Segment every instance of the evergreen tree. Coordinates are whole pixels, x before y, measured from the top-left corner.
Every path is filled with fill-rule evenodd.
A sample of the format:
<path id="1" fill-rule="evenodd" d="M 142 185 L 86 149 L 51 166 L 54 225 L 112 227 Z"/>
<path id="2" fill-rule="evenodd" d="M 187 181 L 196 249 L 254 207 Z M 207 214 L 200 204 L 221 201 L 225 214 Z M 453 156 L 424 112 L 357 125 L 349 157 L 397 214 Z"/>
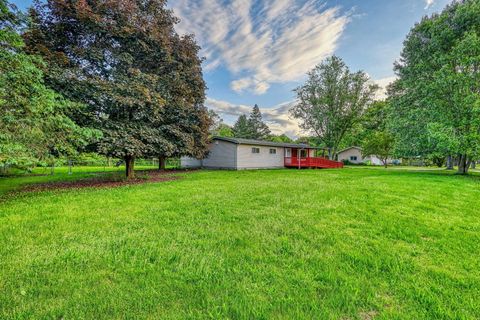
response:
<path id="1" fill-rule="evenodd" d="M 199 49 L 192 36 L 179 36 L 174 29 L 177 20 L 167 8 L 165 0 L 125 0 L 120 2 L 96 0 L 50 0 L 38 3 L 31 13 L 32 23 L 25 37 L 29 50 L 42 55 L 48 63 L 46 84 L 74 101 L 88 104 L 87 112 L 73 114 L 78 123 L 93 124 L 103 132 L 103 137 L 98 144 L 98 151 L 106 155 L 125 158 L 127 177 L 132 177 L 135 158 L 149 156 L 157 156 L 162 160 L 168 156 L 185 156 L 202 157 L 207 152 L 208 130 L 211 120 L 204 105 L 205 87 L 201 67 L 201 60 L 198 56 Z"/>
<path id="2" fill-rule="evenodd" d="M 252 133 L 250 125 L 246 115 L 240 115 L 233 127 L 233 133 L 236 138 L 252 139 Z"/>
<path id="3" fill-rule="evenodd" d="M 251 135 L 251 139 L 262 140 L 267 140 L 269 137 L 271 133 L 269 127 L 263 122 L 262 115 L 259 108 L 257 104 L 255 104 L 249 117 L 248 122 L 248 126 L 250 127 Z"/>

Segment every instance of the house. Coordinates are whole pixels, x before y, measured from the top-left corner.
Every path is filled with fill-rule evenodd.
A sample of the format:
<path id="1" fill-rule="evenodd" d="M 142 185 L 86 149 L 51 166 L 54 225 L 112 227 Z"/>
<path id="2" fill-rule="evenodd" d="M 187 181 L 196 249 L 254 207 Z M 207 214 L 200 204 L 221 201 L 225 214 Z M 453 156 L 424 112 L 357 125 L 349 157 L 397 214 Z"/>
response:
<path id="1" fill-rule="evenodd" d="M 337 157 L 338 161 L 342 162 L 347 161 L 353 164 L 360 164 L 369 163 L 372 165 L 383 165 L 383 163 L 377 156 L 373 155 L 363 157 L 362 152 L 362 147 L 353 146 L 342 150 L 337 153 Z M 387 161 L 388 164 L 399 164 L 400 160 L 393 159 L 389 158 Z"/>
<path id="2" fill-rule="evenodd" d="M 181 166 L 185 168 L 200 168 L 240 170 L 247 169 L 260 169 L 283 168 L 287 167 L 296 168 L 339 168 L 343 167 L 343 163 L 329 160 L 323 157 L 316 157 L 318 148 L 303 144 L 281 143 L 237 138 L 213 137 L 209 147 L 209 153 L 207 157 L 203 159 L 196 159 L 185 157 L 181 157 Z"/>
<path id="3" fill-rule="evenodd" d="M 337 157 L 338 161 L 342 162 L 347 161 L 353 164 L 359 164 L 367 162 L 367 159 L 362 156 L 362 149 L 359 147 L 353 146 L 342 150 L 337 153 Z"/>

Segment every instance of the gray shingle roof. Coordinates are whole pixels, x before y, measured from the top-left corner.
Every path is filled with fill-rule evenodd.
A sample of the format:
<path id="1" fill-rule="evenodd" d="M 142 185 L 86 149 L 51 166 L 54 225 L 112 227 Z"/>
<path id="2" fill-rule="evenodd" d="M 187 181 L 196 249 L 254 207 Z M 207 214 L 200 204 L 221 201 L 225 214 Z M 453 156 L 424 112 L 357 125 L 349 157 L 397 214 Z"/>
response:
<path id="1" fill-rule="evenodd" d="M 304 144 L 283 143 L 266 141 L 256 140 L 237 138 L 223 137 L 219 137 L 215 136 L 212 140 L 217 140 L 230 142 L 236 144 L 252 145 L 265 146 L 279 147 L 296 148 L 309 148 L 314 149 L 314 147 L 310 147 L 309 145 L 305 144 Z"/>

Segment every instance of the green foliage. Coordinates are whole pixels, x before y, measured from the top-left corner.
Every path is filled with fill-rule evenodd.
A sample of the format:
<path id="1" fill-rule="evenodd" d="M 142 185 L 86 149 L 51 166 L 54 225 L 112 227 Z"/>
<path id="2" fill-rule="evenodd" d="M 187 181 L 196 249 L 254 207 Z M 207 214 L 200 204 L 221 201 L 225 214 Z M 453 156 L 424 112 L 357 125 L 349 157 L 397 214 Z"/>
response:
<path id="1" fill-rule="evenodd" d="M 300 127 L 313 133 L 317 136 L 322 144 L 329 148 L 329 157 L 333 159 L 346 134 L 350 132 L 354 126 L 360 119 L 363 113 L 373 101 L 374 95 L 378 87 L 370 82 L 368 75 L 361 71 L 352 73 L 343 61 L 338 57 L 334 56 L 327 59 L 310 71 L 306 83 L 295 90 L 299 102 L 290 110 L 293 117 L 300 120 Z"/>
<path id="2" fill-rule="evenodd" d="M 255 104 L 250 115 L 248 120 L 248 124 L 252 133 L 252 139 L 261 140 L 267 140 L 271 133 L 267 125 L 263 122 L 262 115 L 259 108 L 257 104 Z"/>
<path id="3" fill-rule="evenodd" d="M 76 154 L 78 148 L 85 145 L 98 136 L 98 132 L 77 126 L 67 115 L 74 109 L 81 109 L 83 105 L 70 102 L 44 85 L 44 75 L 41 69 L 46 66 L 38 56 L 29 55 L 24 52 L 24 42 L 15 30 L 21 23 L 18 14 L 9 9 L 5 0 L 0 0 L 0 128 L 0 164 L 13 165 L 23 167 L 33 167 L 37 162 L 50 161 L 56 156 Z"/>
<path id="4" fill-rule="evenodd" d="M 408 36 L 399 62 L 395 67 L 399 80 L 390 88 L 390 100 L 392 104 L 391 126 L 397 135 L 399 153 L 406 156 L 456 155 L 461 163 L 460 173 L 467 173 L 469 161 L 480 158 L 480 94 L 478 89 L 480 85 L 480 6 L 479 0 L 465 0 L 452 3 L 440 14 L 425 18 L 413 28 Z"/>
<path id="5" fill-rule="evenodd" d="M 335 319 L 480 319 L 478 252 L 480 225 L 478 217 L 478 177 L 453 176 L 442 170 L 422 171 L 348 168 L 344 170 L 312 170 L 200 171 L 183 175 L 180 180 L 108 189 L 90 189 L 53 191 L 14 196 L 0 200 L 0 319 Z M 56 175 L 30 177 L 31 183 L 56 179 Z M 20 178 L 0 179 L 0 188 L 17 183 Z"/>
<path id="6" fill-rule="evenodd" d="M 209 129 L 211 120 L 203 104 L 205 99 L 205 85 L 202 75 L 201 60 L 198 56 L 199 48 L 191 35 L 179 36 L 174 28 L 177 21 L 163 0 L 128 0 L 120 2 L 95 0 L 89 1 L 57 1 L 49 0 L 44 3 L 38 2 L 31 14 L 32 22 L 25 36 L 29 50 L 41 54 L 48 63 L 47 84 L 73 101 L 87 103 L 87 111 L 74 114 L 76 122 L 94 125 L 103 132 L 103 137 L 98 144 L 98 151 L 106 155 L 124 158 L 133 167 L 135 158 L 150 156 L 166 157 L 181 156 L 203 157 L 207 151 Z M 134 172 L 127 170 L 127 175 Z"/>
<path id="7" fill-rule="evenodd" d="M 257 104 L 255 104 L 248 118 L 244 115 L 239 116 L 233 128 L 233 133 L 235 137 L 239 138 L 261 140 L 269 140 L 271 135 L 270 129 L 268 127 L 263 121 L 261 113 L 259 108 Z"/>
<path id="8" fill-rule="evenodd" d="M 286 143 L 292 143 L 294 142 L 293 139 L 292 139 L 285 134 L 280 134 L 282 135 L 270 135 L 268 140 L 273 142 Z"/>
<path id="9" fill-rule="evenodd" d="M 222 137 L 234 137 L 234 133 L 232 128 L 228 125 L 224 123 L 221 123 L 217 131 L 216 135 Z"/>
<path id="10" fill-rule="evenodd" d="M 388 160 L 393 154 L 395 141 L 393 136 L 389 132 L 383 131 L 377 131 L 368 136 L 365 141 L 362 147 L 362 153 L 364 157 L 374 155 L 378 157 L 383 163 L 387 168 Z"/>
<path id="11" fill-rule="evenodd" d="M 379 131 L 387 131 L 387 121 L 390 109 L 389 104 L 385 101 L 376 101 L 369 105 L 357 123 L 353 125 L 351 130 L 347 132 L 339 147 L 341 149 L 353 146 L 360 146 L 364 144 L 368 137 Z"/>
<path id="12" fill-rule="evenodd" d="M 236 138 L 252 139 L 253 135 L 251 131 L 251 126 L 250 128 L 249 123 L 246 115 L 240 115 L 233 127 L 233 133 Z"/>
<path id="13" fill-rule="evenodd" d="M 234 133 L 232 128 L 228 125 L 224 123 L 222 118 L 215 112 L 213 110 L 209 110 L 209 114 L 211 119 L 212 119 L 212 124 L 210 128 L 210 136 L 229 137 L 234 137 Z"/>

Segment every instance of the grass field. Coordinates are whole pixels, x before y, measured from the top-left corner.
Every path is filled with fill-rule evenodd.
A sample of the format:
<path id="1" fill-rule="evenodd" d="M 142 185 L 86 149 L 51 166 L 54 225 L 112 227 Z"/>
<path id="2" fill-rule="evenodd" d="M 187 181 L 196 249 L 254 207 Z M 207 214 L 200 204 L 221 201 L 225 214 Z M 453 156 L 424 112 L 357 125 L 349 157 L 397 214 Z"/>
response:
<path id="1" fill-rule="evenodd" d="M 349 168 L 342 170 L 201 171 L 183 174 L 180 180 L 107 189 L 82 189 L 9 194 L 4 193 L 29 183 L 61 178 L 67 176 L 0 178 L 0 190 L 4 195 L 0 203 L 0 319 L 343 319 L 480 319 L 480 176 L 455 176 L 438 170 L 422 171 Z M 90 174 L 85 172 L 68 176 L 73 179 Z"/>

